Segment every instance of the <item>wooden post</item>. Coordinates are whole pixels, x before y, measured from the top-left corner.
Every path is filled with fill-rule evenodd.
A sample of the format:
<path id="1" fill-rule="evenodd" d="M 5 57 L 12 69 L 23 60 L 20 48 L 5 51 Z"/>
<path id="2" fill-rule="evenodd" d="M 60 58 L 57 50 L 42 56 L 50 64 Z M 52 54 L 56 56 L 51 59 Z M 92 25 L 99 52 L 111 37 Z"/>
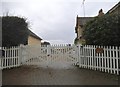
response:
<path id="1" fill-rule="evenodd" d="M 24 56 L 24 52 L 23 54 L 24 48 L 23 50 L 24 46 L 23 44 L 20 44 L 19 49 L 19 65 L 22 65 L 23 64 Z"/>
<path id="2" fill-rule="evenodd" d="M 118 48 L 117 46 L 115 50 L 116 50 L 116 63 L 117 75 L 119 75 L 120 73 L 119 74 L 120 70 L 120 47 Z"/>

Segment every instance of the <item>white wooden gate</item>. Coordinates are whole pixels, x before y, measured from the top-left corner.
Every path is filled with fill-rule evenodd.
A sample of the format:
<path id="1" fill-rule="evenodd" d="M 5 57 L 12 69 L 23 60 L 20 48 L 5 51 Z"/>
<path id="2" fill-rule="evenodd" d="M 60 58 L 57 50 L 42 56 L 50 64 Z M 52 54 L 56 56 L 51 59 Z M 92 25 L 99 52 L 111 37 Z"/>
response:
<path id="1" fill-rule="evenodd" d="M 120 47 L 114 46 L 101 46 L 87 45 L 83 46 L 79 45 L 78 46 L 74 45 L 58 45 L 38 46 L 25 46 L 23 45 L 19 46 L 14 46 L 7 48 L 9 47 L 0 47 L 0 53 L 3 53 L 0 56 L 0 69 L 2 69 L 16 67 L 23 65 L 39 65 L 48 64 L 48 66 L 51 65 L 53 66 L 57 64 L 63 64 L 58 62 L 64 62 L 63 67 L 66 62 L 66 64 L 68 63 L 76 65 L 76 64 L 81 68 L 85 68 L 94 70 L 98 70 L 103 72 L 107 72 L 112 74 L 116 74 L 119 75 L 120 73 Z M 103 49 L 100 51 L 102 52 L 97 52 L 97 49 Z M 99 51 L 101 50 L 98 50 Z"/>
<path id="2" fill-rule="evenodd" d="M 75 49 L 78 49 L 77 46 L 73 45 L 51 45 L 43 46 L 37 45 L 35 46 L 23 46 L 22 51 L 22 57 L 23 55 L 22 60 L 22 64 L 33 65 L 38 65 L 43 63 L 50 64 L 60 61 L 63 62 L 61 61 L 65 62 L 68 62 L 72 64 L 75 64 L 76 65 L 78 61 L 77 57 L 78 55 L 78 50 Z"/>

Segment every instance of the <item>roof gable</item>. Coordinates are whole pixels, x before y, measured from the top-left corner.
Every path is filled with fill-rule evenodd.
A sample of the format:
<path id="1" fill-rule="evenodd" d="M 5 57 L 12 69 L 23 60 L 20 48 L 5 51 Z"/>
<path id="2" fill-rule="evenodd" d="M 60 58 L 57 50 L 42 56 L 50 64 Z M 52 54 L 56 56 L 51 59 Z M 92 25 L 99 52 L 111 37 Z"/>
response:
<path id="1" fill-rule="evenodd" d="M 37 39 L 42 40 L 42 39 L 30 30 L 29 31 L 29 35 Z"/>
<path id="2" fill-rule="evenodd" d="M 119 2 L 109 10 L 106 14 L 114 12 L 115 10 L 119 11 L 120 9 L 120 2 Z"/>
<path id="3" fill-rule="evenodd" d="M 94 17 L 77 17 L 77 25 L 84 26 L 88 21 L 89 23 L 89 21 L 94 19 Z"/>

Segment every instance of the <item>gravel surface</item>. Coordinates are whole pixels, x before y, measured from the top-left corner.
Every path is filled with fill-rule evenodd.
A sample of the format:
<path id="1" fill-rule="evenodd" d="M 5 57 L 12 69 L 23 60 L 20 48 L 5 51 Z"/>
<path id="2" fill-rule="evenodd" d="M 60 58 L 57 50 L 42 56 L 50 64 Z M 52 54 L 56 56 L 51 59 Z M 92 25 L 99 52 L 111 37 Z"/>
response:
<path id="1" fill-rule="evenodd" d="M 49 64 L 46 65 L 44 64 L 37 66 L 23 66 L 16 68 L 3 70 L 2 74 L 3 78 L 2 77 L 3 85 L 118 85 L 118 77 L 117 75 L 113 75 L 96 71 L 84 69 L 80 69 L 80 68 L 74 66 L 67 63 L 55 62 L 57 63 Z"/>

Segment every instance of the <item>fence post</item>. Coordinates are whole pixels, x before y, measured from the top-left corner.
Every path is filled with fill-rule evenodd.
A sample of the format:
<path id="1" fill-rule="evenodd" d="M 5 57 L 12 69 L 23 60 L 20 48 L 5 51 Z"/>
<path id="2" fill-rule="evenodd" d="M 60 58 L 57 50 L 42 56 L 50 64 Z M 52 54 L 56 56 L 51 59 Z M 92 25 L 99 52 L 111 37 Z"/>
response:
<path id="1" fill-rule="evenodd" d="M 120 46 L 118 49 L 118 73 L 120 76 Z"/>
<path id="2" fill-rule="evenodd" d="M 76 51 L 72 53 L 75 53 L 73 54 L 75 57 L 73 64 L 74 62 L 74 65 L 76 65 L 78 64 L 78 59 L 79 55 L 78 57 L 79 49 L 78 45 L 73 45 L 73 46 L 75 50 Z"/>
<path id="3" fill-rule="evenodd" d="M 77 52 L 77 62 L 76 62 L 78 66 L 79 64 L 79 55 L 80 57 L 79 52 L 79 45 L 77 45 L 77 50 L 76 48 Z"/>
<path id="4" fill-rule="evenodd" d="M 120 47 L 116 47 L 116 58 L 117 62 L 116 60 L 117 66 L 117 75 L 119 75 L 120 73 Z"/>
<path id="5" fill-rule="evenodd" d="M 51 58 L 50 60 L 51 52 L 51 48 L 50 50 L 51 46 L 49 45 L 47 45 L 47 65 L 50 61 L 51 64 Z"/>
<path id="6" fill-rule="evenodd" d="M 2 56 L 2 47 L 0 47 L 0 71 L 2 68 L 1 64 Z"/>
<path id="7" fill-rule="evenodd" d="M 19 65 L 22 65 L 23 59 L 23 52 L 22 54 L 24 45 L 22 44 L 20 44 L 19 49 Z"/>
<path id="8" fill-rule="evenodd" d="M 79 67 L 81 67 L 81 47 L 82 46 L 78 45 L 78 49 L 79 47 L 78 52 L 78 57 Z"/>

